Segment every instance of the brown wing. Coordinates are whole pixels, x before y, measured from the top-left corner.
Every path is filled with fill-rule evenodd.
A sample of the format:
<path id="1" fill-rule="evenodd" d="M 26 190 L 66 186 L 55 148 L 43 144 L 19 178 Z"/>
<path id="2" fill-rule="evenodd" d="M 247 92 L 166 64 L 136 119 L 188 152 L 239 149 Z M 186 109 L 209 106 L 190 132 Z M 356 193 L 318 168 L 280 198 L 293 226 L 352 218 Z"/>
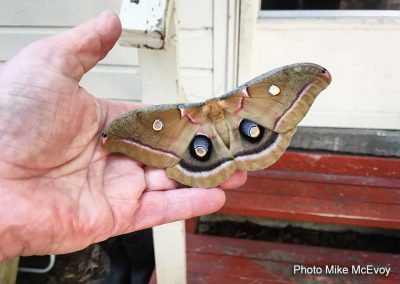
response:
<path id="1" fill-rule="evenodd" d="M 285 66 L 264 74 L 250 81 L 236 89 L 235 91 L 225 97 L 226 106 L 230 111 L 235 113 L 239 116 L 254 121 L 268 129 L 279 133 L 283 133 L 295 128 L 300 121 L 304 118 L 314 100 L 320 92 L 328 86 L 331 80 L 330 74 L 322 67 L 316 64 L 304 63 Z"/>
<path id="2" fill-rule="evenodd" d="M 248 137 L 241 131 L 239 126 L 241 118 L 232 115 L 227 117 L 227 121 L 231 132 L 232 133 L 230 143 L 230 152 L 233 157 L 238 169 L 247 170 L 257 170 L 266 168 L 276 162 L 278 158 L 282 155 L 289 145 L 290 141 L 296 130 L 295 128 L 283 133 L 274 132 L 260 125 L 258 125 L 260 132 L 259 136 L 255 138 Z"/>
<path id="3" fill-rule="evenodd" d="M 230 151 L 239 169 L 249 170 L 262 169 L 272 165 L 282 155 L 289 145 L 290 141 L 296 130 L 297 124 L 303 119 L 317 95 L 330 84 L 331 78 L 329 74 L 323 67 L 313 64 L 304 63 L 286 66 L 272 71 L 260 76 L 238 88 L 238 89 L 222 98 L 228 114 L 227 121 L 230 126 L 232 134 Z M 247 137 L 240 129 L 240 123 L 244 118 L 257 123 L 260 130 L 260 136 L 255 138 Z"/>
<path id="4" fill-rule="evenodd" d="M 209 139 L 210 145 L 208 155 L 203 159 L 196 156 L 193 152 L 193 144 L 190 144 L 187 148 L 179 163 L 173 167 L 167 169 L 167 175 L 172 178 L 184 184 L 201 187 L 214 187 L 224 182 L 237 168 L 237 167 L 230 152 L 218 134 L 213 124 L 207 119 L 197 133 L 205 136 Z"/>
<path id="5" fill-rule="evenodd" d="M 147 165 L 162 168 L 170 167 L 178 163 L 196 132 L 200 128 L 199 124 L 192 123 L 190 117 L 198 117 L 198 121 L 202 118 L 202 114 L 199 108 L 185 109 L 185 114 L 179 107 L 179 105 L 160 105 L 140 109 L 129 112 L 111 122 L 111 123 L 104 132 L 103 136 L 107 136 L 104 144 L 105 148 L 112 152 L 119 152 L 127 155 Z"/>

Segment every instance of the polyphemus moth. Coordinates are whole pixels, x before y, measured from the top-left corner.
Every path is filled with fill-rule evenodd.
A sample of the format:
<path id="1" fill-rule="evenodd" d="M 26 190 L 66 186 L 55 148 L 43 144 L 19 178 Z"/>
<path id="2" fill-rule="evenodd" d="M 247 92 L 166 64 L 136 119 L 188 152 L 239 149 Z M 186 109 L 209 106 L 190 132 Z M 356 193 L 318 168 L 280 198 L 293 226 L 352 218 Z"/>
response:
<path id="1" fill-rule="evenodd" d="M 224 182 L 236 170 L 256 170 L 265 168 L 273 164 L 286 150 L 299 122 L 303 119 L 317 95 L 329 85 L 331 77 L 328 71 L 319 65 L 307 63 L 300 63 L 282 67 L 261 75 L 220 97 L 210 99 L 202 103 L 161 105 L 156 105 L 128 112 L 112 121 L 102 134 L 104 147 L 109 151 L 123 153 L 147 165 L 159 168 L 166 168 L 167 176 L 186 185 L 200 187 L 214 187 Z"/>

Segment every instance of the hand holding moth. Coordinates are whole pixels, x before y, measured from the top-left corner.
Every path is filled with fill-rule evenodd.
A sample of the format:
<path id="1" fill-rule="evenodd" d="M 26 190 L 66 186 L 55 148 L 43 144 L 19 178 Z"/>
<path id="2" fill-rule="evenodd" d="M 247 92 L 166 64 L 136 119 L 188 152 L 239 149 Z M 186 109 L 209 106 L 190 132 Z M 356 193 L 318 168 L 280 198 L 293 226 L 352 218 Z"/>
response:
<path id="1" fill-rule="evenodd" d="M 123 115 L 112 122 L 102 134 L 104 146 L 110 151 L 123 153 L 145 164 L 161 168 L 165 168 L 168 176 L 184 184 L 192 186 L 209 187 L 217 186 L 225 181 L 237 170 L 254 170 L 266 168 L 271 165 L 283 154 L 296 130 L 297 125 L 307 113 L 317 95 L 329 85 L 331 77 L 328 71 L 322 67 L 312 63 L 301 63 L 282 67 L 264 74 L 252 80 L 221 97 L 208 100 L 203 103 L 154 106 L 136 110 Z"/>
<path id="2" fill-rule="evenodd" d="M 106 124 L 122 113 L 138 107 L 138 105 L 97 99 L 79 85 L 80 78 L 103 58 L 115 43 L 121 31 L 120 23 L 116 15 L 105 12 L 98 18 L 56 36 L 33 43 L 0 67 L 0 147 L 0 262 L 21 255 L 34 255 L 66 253 L 82 249 L 92 243 L 101 241 L 115 235 L 126 233 L 160 224 L 213 212 L 223 205 L 226 196 L 221 189 L 178 189 L 177 184 L 167 177 L 164 170 L 147 167 L 121 155 L 111 155 L 101 147 L 99 136 Z M 245 174 L 240 172 L 223 185 L 224 189 L 240 186 L 245 181 Z"/>

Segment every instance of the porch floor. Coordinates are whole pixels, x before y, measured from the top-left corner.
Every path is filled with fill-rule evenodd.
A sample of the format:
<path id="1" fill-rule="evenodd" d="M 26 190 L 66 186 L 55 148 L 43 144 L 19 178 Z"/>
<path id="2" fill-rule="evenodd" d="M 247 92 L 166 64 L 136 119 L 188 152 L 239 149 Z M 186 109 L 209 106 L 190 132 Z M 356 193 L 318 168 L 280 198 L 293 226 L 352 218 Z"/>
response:
<path id="1" fill-rule="evenodd" d="M 202 235 L 187 234 L 188 279 L 188 283 L 278 283 L 400 283 L 400 255 L 336 249 L 298 245 L 275 243 L 260 241 L 226 238 Z M 359 264 L 361 268 L 371 264 L 375 267 L 391 267 L 389 276 L 381 275 L 359 275 L 352 273 L 352 264 L 356 272 Z M 322 268 L 323 274 L 314 273 L 306 275 L 294 272 L 294 265 L 304 265 L 310 269 L 314 266 Z M 336 267 L 349 267 L 349 274 L 339 274 L 334 275 L 325 273 L 326 264 L 330 269 L 332 264 Z"/>

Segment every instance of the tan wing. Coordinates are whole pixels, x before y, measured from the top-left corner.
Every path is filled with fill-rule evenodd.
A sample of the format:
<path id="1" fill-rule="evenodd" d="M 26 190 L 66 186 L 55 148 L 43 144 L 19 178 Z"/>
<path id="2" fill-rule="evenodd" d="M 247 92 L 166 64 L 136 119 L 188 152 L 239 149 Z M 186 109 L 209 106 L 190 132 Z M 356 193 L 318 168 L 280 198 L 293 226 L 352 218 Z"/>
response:
<path id="1" fill-rule="evenodd" d="M 197 134 L 203 134 L 208 137 L 211 143 L 210 150 L 206 159 L 198 159 L 193 153 L 193 145 L 190 144 L 179 163 L 166 171 L 168 176 L 184 184 L 199 187 L 213 187 L 219 185 L 229 178 L 229 177 L 237 168 L 237 167 L 230 152 L 223 142 L 221 138 L 218 134 L 213 124 L 208 119 L 199 130 Z"/>
<path id="2" fill-rule="evenodd" d="M 245 84 L 222 98 L 224 105 L 227 110 L 227 121 L 233 136 L 230 142 L 230 151 L 239 169 L 250 170 L 262 169 L 274 164 L 287 148 L 299 122 L 303 119 L 317 95 L 328 86 L 331 80 L 330 74 L 322 67 L 314 64 L 304 63 L 286 66 L 264 74 Z M 241 133 L 239 125 L 244 118 L 256 123 L 260 129 L 261 133 L 257 139 L 252 139 Z"/>
<path id="3" fill-rule="evenodd" d="M 260 131 L 260 136 L 254 139 L 248 137 L 246 138 L 239 128 L 241 118 L 232 115 L 227 117 L 226 120 L 232 133 L 230 143 L 230 152 L 233 157 L 238 169 L 247 170 L 257 170 L 266 168 L 275 163 L 288 147 L 292 137 L 296 131 L 296 128 L 290 130 L 284 133 L 278 133 L 270 130 L 259 125 Z"/>
<path id="4" fill-rule="evenodd" d="M 295 128 L 300 121 L 304 118 L 314 100 L 320 92 L 328 86 L 331 80 L 330 74 L 322 67 L 316 64 L 302 63 L 283 67 L 264 74 L 246 83 L 224 97 L 227 109 L 241 117 L 254 121 L 268 129 L 280 133 L 284 133 Z"/>
<path id="5" fill-rule="evenodd" d="M 131 111 L 116 119 L 110 124 L 104 132 L 102 136 L 106 136 L 104 144 L 105 148 L 112 152 L 119 152 L 127 155 L 138 161 L 151 166 L 162 168 L 170 167 L 178 163 L 196 132 L 200 128 L 200 124 L 192 123 L 191 118 L 197 117 L 200 122 L 203 116 L 199 108 L 184 109 L 185 111 L 180 110 L 178 105 L 159 105 Z"/>

